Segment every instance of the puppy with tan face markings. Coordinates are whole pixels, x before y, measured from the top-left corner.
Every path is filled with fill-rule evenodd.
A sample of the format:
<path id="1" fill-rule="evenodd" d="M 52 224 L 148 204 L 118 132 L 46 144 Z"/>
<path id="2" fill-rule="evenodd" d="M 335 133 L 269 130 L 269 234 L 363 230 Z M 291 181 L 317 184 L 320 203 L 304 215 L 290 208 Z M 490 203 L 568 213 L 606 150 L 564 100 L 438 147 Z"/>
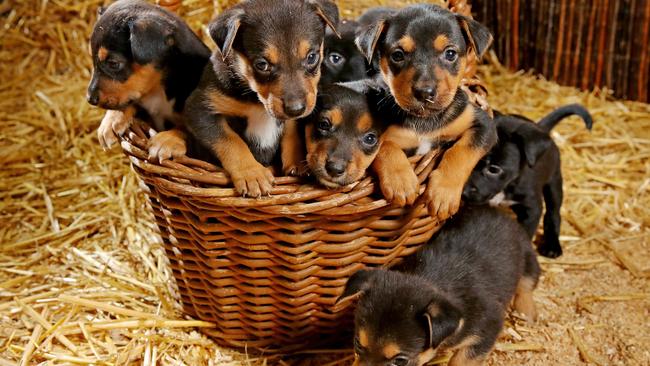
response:
<path id="1" fill-rule="evenodd" d="M 93 30 L 90 41 L 93 64 L 93 74 L 87 90 L 87 99 L 89 103 L 108 110 L 98 130 L 99 143 L 105 148 L 110 148 L 129 127 L 136 115 L 150 121 L 159 133 L 149 141 L 149 157 L 161 160 L 184 155 L 186 151 L 184 124 L 181 114 L 187 98 L 197 85 L 203 68 L 209 61 L 210 51 L 182 19 L 170 12 L 141 0 L 120 0 L 109 6 L 106 10 L 100 9 L 98 20 Z M 170 127 L 175 129 L 162 131 Z"/>
<path id="2" fill-rule="evenodd" d="M 209 32 L 218 47 L 211 58 L 212 64 L 205 68 L 200 85 L 190 98 L 186 110 L 190 130 L 200 143 L 214 154 L 231 177 L 236 191 L 241 194 L 255 197 L 270 194 L 274 177 L 265 165 L 270 165 L 280 147 L 284 174 L 296 173 L 299 164 L 304 158 L 300 149 L 295 148 L 298 137 L 293 120 L 304 117 L 311 113 L 315 105 L 323 51 L 322 47 L 326 26 L 336 32 L 335 26 L 338 22 L 338 9 L 334 3 L 328 0 L 247 0 L 226 10 L 209 23 Z"/>
<path id="3" fill-rule="evenodd" d="M 310 116 L 301 121 L 304 125 L 308 167 L 320 183 L 330 188 L 335 188 L 349 184 L 359 180 L 363 176 L 378 152 L 380 145 L 380 136 L 385 129 L 386 124 L 380 116 L 374 114 L 369 107 L 368 96 L 339 85 L 334 84 L 320 87 L 316 109 Z"/>
<path id="4" fill-rule="evenodd" d="M 387 199 L 400 206 L 413 203 L 418 195 L 418 181 L 403 151 L 416 151 L 423 154 L 433 147 L 450 144 L 450 148 L 445 151 L 439 165 L 430 175 L 425 193 L 430 214 L 442 221 L 458 211 L 463 186 L 475 165 L 497 140 L 493 123 L 487 113 L 471 103 L 463 90 L 459 88 L 466 67 L 468 54 L 473 52 L 480 57 L 484 54 L 493 39 L 487 28 L 476 21 L 434 5 L 413 5 L 391 13 L 358 32 L 356 42 L 369 62 L 378 62 L 382 81 L 388 94 L 387 103 L 382 103 L 386 113 L 393 113 L 393 123 L 386 132 L 383 145 L 373 165 L 378 177 L 383 194 Z"/>
<path id="5" fill-rule="evenodd" d="M 532 293 L 538 281 L 540 268 L 526 232 L 518 223 L 499 210 L 488 206 L 470 206 L 464 208 L 453 218 L 448 221 L 429 243 L 394 269 L 362 270 L 354 274 L 348 281 L 338 303 L 360 296 L 355 311 L 355 333 L 354 346 L 358 366 L 420 366 L 430 361 L 440 350 L 455 350 L 448 366 L 480 366 L 491 351 L 502 328 L 507 307 L 514 298 L 514 308 L 530 321 L 537 318 Z"/>

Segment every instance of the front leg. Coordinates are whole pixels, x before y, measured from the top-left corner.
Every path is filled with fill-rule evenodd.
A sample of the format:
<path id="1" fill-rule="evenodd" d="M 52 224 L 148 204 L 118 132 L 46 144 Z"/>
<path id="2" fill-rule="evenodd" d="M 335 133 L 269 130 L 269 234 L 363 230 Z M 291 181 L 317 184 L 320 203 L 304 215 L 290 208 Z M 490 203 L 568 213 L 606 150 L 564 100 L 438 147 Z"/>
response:
<path id="1" fill-rule="evenodd" d="M 300 176 L 305 174 L 308 170 L 306 163 L 306 149 L 304 145 L 304 139 L 300 137 L 298 122 L 294 120 L 289 120 L 285 122 L 284 131 L 281 141 L 281 152 L 282 170 L 285 175 L 294 176 Z"/>
<path id="2" fill-rule="evenodd" d="M 97 131 L 100 144 L 105 150 L 109 149 L 118 142 L 118 137 L 123 135 L 133 122 L 136 111 L 135 107 L 130 106 L 122 111 L 118 110 L 107 110 L 105 115 L 103 118 Z"/>
<path id="3" fill-rule="evenodd" d="M 419 190 L 419 181 L 407 157 L 401 148 L 391 141 L 385 141 L 381 146 L 378 153 L 373 162 L 372 167 L 378 177 L 380 186 L 382 193 L 387 200 L 400 207 L 413 204 L 417 198 Z"/>
<path id="4" fill-rule="evenodd" d="M 471 127 L 463 132 L 453 146 L 445 152 L 439 165 L 430 175 L 425 196 L 429 203 L 428 207 L 430 215 L 436 217 L 440 220 L 444 220 L 450 217 L 458 211 L 460 205 L 463 188 L 476 164 L 491 148 L 496 140 L 496 131 L 491 119 L 482 111 Z"/>

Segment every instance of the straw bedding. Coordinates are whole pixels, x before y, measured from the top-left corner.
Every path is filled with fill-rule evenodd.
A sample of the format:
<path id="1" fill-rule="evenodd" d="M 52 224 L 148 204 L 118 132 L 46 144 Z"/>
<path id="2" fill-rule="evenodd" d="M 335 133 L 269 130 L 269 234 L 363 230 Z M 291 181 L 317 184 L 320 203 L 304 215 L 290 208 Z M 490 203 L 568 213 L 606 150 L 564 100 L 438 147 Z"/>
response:
<path id="1" fill-rule="evenodd" d="M 317 350 L 302 355 L 267 358 L 218 348 L 198 330 L 212 325 L 182 316 L 162 247 L 135 176 L 120 150 L 102 151 L 94 134 L 103 112 L 88 105 L 83 98 L 90 68 L 87 40 L 99 0 L 5 0 L 0 3 L 0 271 L 0 365 L 29 364 L 166 364 L 175 365 L 252 364 L 350 364 L 351 351 Z M 552 132 L 562 151 L 565 181 L 562 238 L 566 254 L 558 260 L 541 260 L 545 273 L 535 296 L 540 310 L 540 321 L 530 326 L 511 316 L 489 365 L 578 365 L 586 362 L 599 365 L 650 365 L 650 333 L 646 332 L 650 301 L 650 105 L 612 100 L 606 90 L 587 94 L 524 74 L 508 72 L 495 63 L 480 70 L 491 91 L 490 102 L 499 109 L 538 118 L 559 105 L 578 102 L 588 107 L 596 119 L 593 133 L 587 133 L 578 119 L 567 120 Z M 213 3 L 208 0 L 186 0 L 181 11 L 196 29 L 212 16 Z M 357 6 L 384 3 L 377 1 L 341 1 L 343 15 L 354 15 Z"/>

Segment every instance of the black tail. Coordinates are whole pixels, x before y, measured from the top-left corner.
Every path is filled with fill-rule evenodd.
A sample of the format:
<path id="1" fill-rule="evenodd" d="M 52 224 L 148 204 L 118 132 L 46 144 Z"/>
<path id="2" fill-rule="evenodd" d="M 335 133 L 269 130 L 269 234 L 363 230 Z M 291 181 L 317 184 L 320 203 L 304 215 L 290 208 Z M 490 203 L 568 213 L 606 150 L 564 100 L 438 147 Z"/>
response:
<path id="1" fill-rule="evenodd" d="M 553 111 L 541 119 L 537 124 L 541 129 L 548 133 L 552 129 L 563 119 L 572 115 L 577 115 L 581 117 L 584 121 L 587 129 L 591 131 L 593 120 L 589 112 L 582 106 L 578 104 L 571 104 L 559 108 Z"/>

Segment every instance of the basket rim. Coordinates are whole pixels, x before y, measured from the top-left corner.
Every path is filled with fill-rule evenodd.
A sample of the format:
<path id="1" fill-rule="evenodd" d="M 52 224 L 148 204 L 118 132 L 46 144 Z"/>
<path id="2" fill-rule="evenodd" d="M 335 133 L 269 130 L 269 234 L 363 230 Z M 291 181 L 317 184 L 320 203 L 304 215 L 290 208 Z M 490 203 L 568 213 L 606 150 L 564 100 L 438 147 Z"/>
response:
<path id="1" fill-rule="evenodd" d="M 306 182 L 303 178 L 288 176 L 276 176 L 274 186 L 270 195 L 258 198 L 240 196 L 234 189 L 227 173 L 221 168 L 209 162 L 185 156 L 160 162 L 149 160 L 147 147 L 152 129 L 145 126 L 145 122 L 137 121 L 120 138 L 120 144 L 123 152 L 129 159 L 132 166 L 141 177 L 146 176 L 148 181 L 159 189 L 172 195 L 197 198 L 207 205 L 238 208 L 255 208 L 267 214 L 284 215 L 297 215 L 319 212 L 337 216 L 341 216 L 396 207 L 382 197 L 378 190 L 377 178 L 367 173 L 357 182 L 335 189 L 330 189 L 313 182 Z M 423 194 L 429 174 L 434 169 L 441 151 L 435 149 L 424 155 L 415 155 L 409 158 L 419 179 L 420 187 L 419 196 Z M 421 204 L 419 199 L 413 206 Z"/>

